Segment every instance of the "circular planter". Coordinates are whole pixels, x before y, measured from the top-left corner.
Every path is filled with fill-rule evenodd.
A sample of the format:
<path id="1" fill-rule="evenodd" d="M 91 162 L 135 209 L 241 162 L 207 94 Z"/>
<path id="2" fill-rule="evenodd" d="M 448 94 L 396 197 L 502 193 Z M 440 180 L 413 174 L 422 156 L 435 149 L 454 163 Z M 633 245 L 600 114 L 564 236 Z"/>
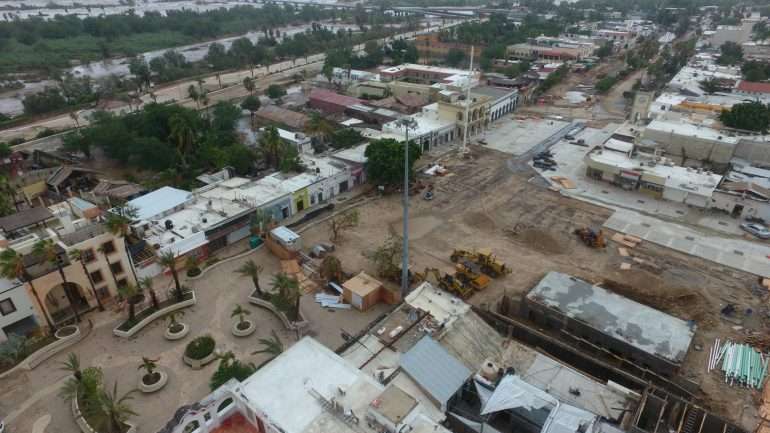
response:
<path id="1" fill-rule="evenodd" d="M 202 272 L 202 270 L 198 267 L 197 267 L 189 269 L 186 273 L 186 276 L 189 277 L 195 277 L 199 276 Z"/>
<path id="2" fill-rule="evenodd" d="M 184 338 L 188 334 L 190 329 L 189 326 L 184 323 L 178 322 L 178 325 L 181 325 L 181 330 L 177 332 L 172 332 L 170 327 L 166 327 L 164 334 L 164 338 L 171 341 L 178 340 Z"/>
<path id="3" fill-rule="evenodd" d="M 61 328 L 56 331 L 54 335 L 56 339 L 62 339 L 73 335 L 79 332 L 79 328 L 75 325 L 69 325 Z"/>
<path id="4" fill-rule="evenodd" d="M 200 370 L 206 365 L 212 362 L 217 359 L 218 353 L 216 348 L 212 353 L 202 359 L 198 360 L 190 358 L 183 354 L 183 361 L 187 364 L 194 370 Z"/>
<path id="5" fill-rule="evenodd" d="M 168 379 L 168 375 L 163 371 L 159 370 L 154 373 L 159 376 L 157 381 L 151 384 L 147 384 L 143 381 L 147 374 L 140 376 L 138 388 L 145 393 L 152 393 L 157 391 L 164 387 L 167 383 Z"/>
<path id="6" fill-rule="evenodd" d="M 233 323 L 231 330 L 233 335 L 237 337 L 245 337 L 250 335 L 255 332 L 256 328 L 255 323 L 249 320 L 244 320 L 244 322 L 237 322 Z M 247 325 L 245 328 L 239 328 L 239 323 L 243 323 Z"/>

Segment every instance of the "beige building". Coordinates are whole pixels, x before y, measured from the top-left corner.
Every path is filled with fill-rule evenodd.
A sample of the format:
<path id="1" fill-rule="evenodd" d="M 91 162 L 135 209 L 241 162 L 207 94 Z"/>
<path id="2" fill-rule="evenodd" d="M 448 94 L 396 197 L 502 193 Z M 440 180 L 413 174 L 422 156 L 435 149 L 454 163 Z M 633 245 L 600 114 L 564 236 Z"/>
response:
<path id="1" fill-rule="evenodd" d="M 465 117 L 466 109 L 468 113 L 468 119 L 467 124 L 469 137 L 473 136 L 483 131 L 489 122 L 489 115 L 491 98 L 487 96 L 477 95 L 471 94 L 470 100 L 466 101 L 464 94 L 457 92 L 443 91 L 439 93 L 438 111 L 441 118 L 456 121 L 457 137 L 463 137 L 466 123 Z"/>
<path id="2" fill-rule="evenodd" d="M 117 296 L 119 286 L 136 283 L 123 238 L 115 236 L 107 230 L 96 207 L 77 197 L 50 207 L 53 218 L 46 222 L 46 227 L 23 235 L 11 240 L 2 239 L 3 248 L 10 248 L 23 256 L 27 272 L 34 278 L 32 284 L 24 283 L 34 309 L 37 323 L 43 327 L 46 323 L 46 315 L 55 324 L 67 323 L 74 318 L 73 306 L 81 314 L 103 305 L 112 304 Z M 58 256 L 67 284 L 63 282 L 62 277 L 54 264 L 32 254 L 35 243 L 46 239 L 53 241 L 58 249 Z M 72 260 L 70 255 L 75 250 L 80 251 L 85 263 Z M 32 285 L 43 305 L 44 312 L 35 299 Z"/>

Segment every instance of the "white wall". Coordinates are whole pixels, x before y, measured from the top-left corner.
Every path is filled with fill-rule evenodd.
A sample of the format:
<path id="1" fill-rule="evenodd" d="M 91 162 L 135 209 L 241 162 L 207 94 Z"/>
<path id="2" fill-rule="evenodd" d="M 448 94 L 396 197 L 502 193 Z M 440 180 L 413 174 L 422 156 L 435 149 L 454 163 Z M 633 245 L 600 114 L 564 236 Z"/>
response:
<path id="1" fill-rule="evenodd" d="M 3 315 L 0 312 L 0 341 L 5 341 L 8 337 L 2 329 L 3 328 L 36 313 L 35 309 L 32 303 L 33 302 L 26 290 L 24 285 L 20 285 L 0 292 L 0 301 L 10 299 L 13 303 L 16 309 L 16 311 L 8 315 Z"/>

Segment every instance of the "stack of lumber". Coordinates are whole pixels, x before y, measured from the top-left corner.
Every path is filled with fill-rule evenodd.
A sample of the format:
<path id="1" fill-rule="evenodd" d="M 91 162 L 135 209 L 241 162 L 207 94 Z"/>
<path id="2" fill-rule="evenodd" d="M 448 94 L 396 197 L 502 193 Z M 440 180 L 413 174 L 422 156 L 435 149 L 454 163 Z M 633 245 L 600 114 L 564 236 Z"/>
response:
<path id="1" fill-rule="evenodd" d="M 550 179 L 555 182 L 561 185 L 563 188 L 568 189 L 575 189 L 576 187 L 574 183 L 575 182 L 573 182 L 567 178 L 562 176 L 551 176 Z"/>
<path id="2" fill-rule="evenodd" d="M 626 235 L 619 233 L 615 233 L 610 239 L 615 242 L 628 248 L 633 248 L 637 246 L 643 239 L 630 235 Z"/>

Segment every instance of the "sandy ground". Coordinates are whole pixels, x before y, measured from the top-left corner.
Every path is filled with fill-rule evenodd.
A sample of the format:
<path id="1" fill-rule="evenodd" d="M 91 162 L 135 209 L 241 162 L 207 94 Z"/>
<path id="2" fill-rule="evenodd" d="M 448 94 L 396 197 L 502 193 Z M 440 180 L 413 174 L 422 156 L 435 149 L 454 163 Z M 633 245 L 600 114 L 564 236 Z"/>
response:
<path id="1" fill-rule="evenodd" d="M 722 415 L 751 429 L 757 424 L 749 390 L 726 387 L 718 375 L 705 373 L 705 364 L 709 346 L 716 337 L 739 338 L 744 334 L 731 328 L 736 324 L 720 318 L 720 310 L 727 302 L 737 305 L 740 311 L 751 308 L 758 312 L 762 302 L 750 290 L 754 277 L 648 243 L 639 246 L 631 253 L 648 263 L 629 271 L 619 271 L 621 259 L 613 242 L 604 250 L 588 249 L 572 233 L 576 227 L 589 226 L 598 228 L 610 214 L 610 210 L 568 198 L 534 184 L 533 173 L 512 175 L 505 166 L 507 156 L 496 151 L 475 146 L 466 158 L 448 157 L 444 162 L 451 174 L 427 180 L 435 185 L 436 199 L 426 202 L 418 196 L 412 197 L 410 219 L 410 268 L 420 272 L 426 267 L 435 267 L 443 271 L 452 271 L 450 255 L 453 248 L 491 248 L 498 257 L 512 267 L 513 273 L 505 278 L 494 280 L 487 289 L 472 296 L 469 303 L 494 306 L 503 294 L 518 297 L 525 293 L 547 272 L 553 270 L 569 273 L 595 283 L 611 281 L 610 285 L 625 295 L 684 319 L 697 321 L 698 329 L 691 351 L 682 369 L 684 376 L 700 384 L 705 394 L 704 403 Z M 335 252 L 347 273 L 362 269 L 375 273 L 374 267 L 361 253 L 381 245 L 392 233 L 401 234 L 401 199 L 395 195 L 373 200 L 360 208 L 361 224 L 347 233 Z M 322 224 L 303 232 L 306 245 L 328 240 L 328 227 Z"/>

